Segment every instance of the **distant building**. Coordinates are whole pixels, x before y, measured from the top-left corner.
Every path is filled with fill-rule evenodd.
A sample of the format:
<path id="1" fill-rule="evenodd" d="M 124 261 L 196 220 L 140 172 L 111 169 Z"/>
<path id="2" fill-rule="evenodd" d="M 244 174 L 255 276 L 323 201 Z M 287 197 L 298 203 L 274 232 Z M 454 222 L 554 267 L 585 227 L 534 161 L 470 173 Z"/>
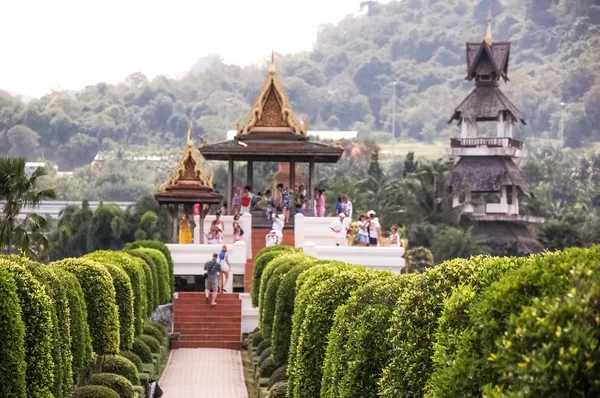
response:
<path id="1" fill-rule="evenodd" d="M 351 140 L 356 138 L 359 132 L 356 131 L 307 131 L 307 136 L 320 140 L 335 140 L 344 139 Z M 227 133 L 227 140 L 231 140 L 235 138 L 237 131 L 235 130 L 229 130 Z"/>

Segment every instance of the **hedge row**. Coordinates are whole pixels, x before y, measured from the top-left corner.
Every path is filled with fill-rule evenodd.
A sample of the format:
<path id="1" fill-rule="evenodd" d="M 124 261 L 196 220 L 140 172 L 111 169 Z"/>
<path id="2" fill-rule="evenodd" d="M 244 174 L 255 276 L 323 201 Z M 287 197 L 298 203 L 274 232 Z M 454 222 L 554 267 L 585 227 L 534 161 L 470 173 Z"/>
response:
<path id="1" fill-rule="evenodd" d="M 273 378 L 268 384 L 274 396 L 281 394 L 281 385 L 287 385 L 287 397 L 448 397 L 563 396 L 600 396 L 600 353 L 597 346 L 600 336 L 600 245 L 587 249 L 573 249 L 521 258 L 497 258 L 485 256 L 447 261 L 420 274 L 393 275 L 356 266 L 329 262 L 325 263 L 296 254 L 283 254 L 274 249 L 270 253 L 278 253 L 253 276 L 260 281 L 258 297 L 261 330 L 252 335 L 252 355 L 259 355 L 259 345 L 263 348 L 258 376 Z"/>
<path id="2" fill-rule="evenodd" d="M 267 247 L 260 250 L 257 254 L 254 262 L 252 286 L 251 291 L 252 305 L 259 308 L 259 300 L 261 281 L 262 273 L 269 262 L 284 252 L 297 252 L 295 248 L 288 246 L 276 245 L 278 246 Z"/>

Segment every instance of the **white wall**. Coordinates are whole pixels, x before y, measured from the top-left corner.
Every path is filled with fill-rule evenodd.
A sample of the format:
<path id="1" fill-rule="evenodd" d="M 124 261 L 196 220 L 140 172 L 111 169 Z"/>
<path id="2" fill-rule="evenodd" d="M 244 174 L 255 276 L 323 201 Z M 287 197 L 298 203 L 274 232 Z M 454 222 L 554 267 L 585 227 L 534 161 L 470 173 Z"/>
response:
<path id="1" fill-rule="evenodd" d="M 405 249 L 401 247 L 364 247 L 352 246 L 348 247 L 328 246 L 318 246 L 312 243 L 305 243 L 302 250 L 308 255 L 323 260 L 335 260 L 353 264 L 361 265 L 373 269 L 390 271 L 394 273 L 399 273 L 405 267 L 405 261 L 403 257 Z"/>
<path id="2" fill-rule="evenodd" d="M 242 303 L 242 334 L 251 332 L 258 327 L 258 308 L 252 307 L 252 303 L 250 293 L 240 293 L 239 296 Z"/>
<path id="3" fill-rule="evenodd" d="M 331 224 L 336 221 L 339 217 L 305 217 L 301 214 L 296 214 L 294 222 L 294 229 L 295 247 L 302 248 L 307 241 L 318 246 L 335 246 L 335 237 L 330 228 Z"/>

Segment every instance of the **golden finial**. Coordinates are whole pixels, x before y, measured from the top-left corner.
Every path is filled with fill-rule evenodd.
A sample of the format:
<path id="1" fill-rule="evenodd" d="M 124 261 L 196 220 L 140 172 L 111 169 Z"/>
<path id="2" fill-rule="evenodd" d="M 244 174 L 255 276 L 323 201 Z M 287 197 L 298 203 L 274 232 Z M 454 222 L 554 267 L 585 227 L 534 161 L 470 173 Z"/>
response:
<path id="1" fill-rule="evenodd" d="M 276 73 L 276 70 L 274 62 L 275 57 L 274 52 L 274 50 L 272 50 L 271 63 L 269 70 L 269 73 L 273 74 Z"/>
<path id="2" fill-rule="evenodd" d="M 188 129 L 187 144 L 189 146 L 193 146 L 193 129 L 190 121 L 189 131 Z"/>
<path id="3" fill-rule="evenodd" d="M 488 19 L 487 17 L 488 22 L 486 35 L 485 40 L 485 41 L 490 47 L 492 44 L 492 30 L 491 26 L 492 18 L 492 14 L 491 5 L 489 8 L 488 15 Z"/>

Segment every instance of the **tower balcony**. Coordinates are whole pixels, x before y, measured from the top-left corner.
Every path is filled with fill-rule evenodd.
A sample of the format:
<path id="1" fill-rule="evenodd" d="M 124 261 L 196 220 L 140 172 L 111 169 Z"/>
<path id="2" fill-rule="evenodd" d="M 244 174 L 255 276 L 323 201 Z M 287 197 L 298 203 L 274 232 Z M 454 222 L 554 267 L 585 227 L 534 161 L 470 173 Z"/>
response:
<path id="1" fill-rule="evenodd" d="M 466 156 L 499 156 L 522 157 L 526 156 L 525 146 L 523 142 L 509 137 L 458 137 L 456 138 L 451 138 L 451 148 L 447 151 L 449 156 L 457 157 Z"/>

